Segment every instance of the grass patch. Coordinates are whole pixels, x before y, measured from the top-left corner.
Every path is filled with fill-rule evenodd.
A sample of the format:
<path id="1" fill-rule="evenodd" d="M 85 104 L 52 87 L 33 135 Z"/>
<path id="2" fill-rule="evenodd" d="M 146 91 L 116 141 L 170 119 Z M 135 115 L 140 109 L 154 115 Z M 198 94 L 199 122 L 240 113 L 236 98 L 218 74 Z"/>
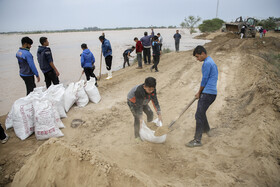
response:
<path id="1" fill-rule="evenodd" d="M 280 77 L 280 52 L 279 54 L 271 53 L 264 53 L 260 55 L 260 56 L 270 64 L 273 66 L 273 70 L 277 75 L 278 76 Z"/>
<path id="2" fill-rule="evenodd" d="M 162 54 L 170 53 L 172 51 L 168 48 L 163 48 L 162 50 Z"/>

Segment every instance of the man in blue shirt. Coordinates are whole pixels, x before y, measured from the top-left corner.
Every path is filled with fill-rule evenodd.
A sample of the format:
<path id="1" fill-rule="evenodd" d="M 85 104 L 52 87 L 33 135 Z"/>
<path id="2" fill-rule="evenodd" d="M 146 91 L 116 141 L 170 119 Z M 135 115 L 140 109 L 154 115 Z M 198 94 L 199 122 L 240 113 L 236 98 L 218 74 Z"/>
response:
<path id="1" fill-rule="evenodd" d="M 83 73 L 85 73 L 88 82 L 90 79 L 90 77 L 94 77 L 96 81 L 95 85 L 98 86 L 97 83 L 97 78 L 93 72 L 94 72 L 95 67 L 94 62 L 95 64 L 95 60 L 94 56 L 90 50 L 88 49 L 87 44 L 83 43 L 81 46 L 81 47 L 83 51 L 81 55 L 81 66 L 84 70 Z"/>
<path id="2" fill-rule="evenodd" d="M 111 68 L 112 64 L 112 50 L 111 45 L 109 41 L 109 40 L 106 39 L 104 35 L 101 35 L 99 38 L 99 39 L 102 44 L 102 51 L 103 55 L 105 58 L 106 67 L 109 72 L 108 73 L 108 77 L 106 78 L 107 80 L 112 78 L 112 72 Z"/>
<path id="3" fill-rule="evenodd" d="M 195 56 L 199 62 L 205 61 L 204 62 L 202 66 L 202 79 L 199 91 L 198 92 L 195 96 L 198 100 L 197 110 L 195 115 L 196 123 L 196 130 L 195 135 L 193 140 L 186 144 L 187 147 L 193 147 L 202 146 L 201 140 L 202 136 L 202 133 L 207 133 L 208 137 L 209 136 L 211 135 L 209 133 L 210 129 L 206 115 L 206 112 L 210 105 L 215 101 L 217 93 L 217 89 L 218 71 L 217 67 L 215 63 L 211 57 L 207 55 L 206 49 L 202 46 L 198 46 L 194 49 L 193 54 L 193 56 Z"/>
<path id="4" fill-rule="evenodd" d="M 48 88 L 51 84 L 52 83 L 55 85 L 59 84 L 59 80 L 58 77 L 60 74 L 55 66 L 53 62 L 53 58 L 52 56 L 51 49 L 48 47 L 49 45 L 48 39 L 45 37 L 41 37 L 40 40 L 39 40 L 42 46 L 39 46 L 38 48 L 37 55 L 37 59 L 40 66 L 40 68 L 44 74 L 46 86 Z"/>
<path id="5" fill-rule="evenodd" d="M 29 50 L 30 50 L 31 47 L 33 43 L 32 39 L 31 39 L 28 37 L 23 37 L 21 41 L 22 45 L 22 47 L 20 48 L 16 54 L 16 58 L 18 59 L 18 62 L 20 70 L 20 75 L 23 80 L 24 80 L 26 86 L 27 94 L 27 95 L 31 92 L 33 91 L 36 86 L 34 78 L 34 74 L 36 77 L 38 83 L 40 80 L 40 78 L 38 72 L 34 63 L 33 57 Z"/>

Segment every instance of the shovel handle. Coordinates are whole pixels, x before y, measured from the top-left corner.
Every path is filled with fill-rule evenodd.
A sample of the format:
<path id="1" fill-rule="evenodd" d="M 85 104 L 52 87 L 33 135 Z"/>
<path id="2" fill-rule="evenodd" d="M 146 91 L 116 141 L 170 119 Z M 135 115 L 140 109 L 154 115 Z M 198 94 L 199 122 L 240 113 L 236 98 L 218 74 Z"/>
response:
<path id="1" fill-rule="evenodd" d="M 184 113 L 194 102 L 196 99 L 197 98 L 193 98 L 190 102 L 191 103 L 187 103 L 189 104 L 184 108 L 179 116 L 169 124 L 168 128 L 172 127 L 175 123 Z"/>

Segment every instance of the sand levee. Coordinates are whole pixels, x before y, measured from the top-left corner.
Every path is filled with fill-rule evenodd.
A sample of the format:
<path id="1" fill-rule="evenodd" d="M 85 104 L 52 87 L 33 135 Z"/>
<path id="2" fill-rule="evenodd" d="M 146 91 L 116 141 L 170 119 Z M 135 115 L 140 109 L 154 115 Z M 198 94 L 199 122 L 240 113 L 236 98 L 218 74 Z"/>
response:
<path id="1" fill-rule="evenodd" d="M 198 91 L 200 84 L 202 63 L 197 61 L 192 55 L 192 51 L 165 54 L 161 57 L 158 74 L 150 71 L 150 66 L 145 66 L 141 71 L 132 66 L 116 72 L 110 81 L 100 80 L 99 88 L 102 99 L 98 104 L 90 104 L 83 108 L 72 107 L 68 114 L 68 117 L 62 120 L 66 127 L 63 131 L 65 137 L 47 141 L 43 145 L 32 136 L 24 141 L 18 140 L 12 130 L 7 130 L 12 138 L 0 148 L 0 184 L 4 186 L 12 182 L 12 186 L 95 186 L 149 186 L 170 187 L 205 186 L 280 186 L 280 127 L 280 88 L 279 69 L 277 69 L 277 56 L 280 50 L 280 36 L 269 31 L 265 38 L 261 39 L 257 38 L 240 39 L 234 34 L 217 33 L 206 35 L 207 40 L 211 38 L 212 42 L 205 45 L 209 55 L 213 58 L 219 68 L 218 89 L 218 96 L 207 112 L 208 122 L 215 132 L 211 138 L 203 134 L 202 140 L 203 146 L 198 148 L 188 148 L 184 145 L 194 137 L 197 101 L 179 118 L 163 144 L 154 144 L 147 142 L 138 142 L 134 140 L 133 117 L 129 109 L 126 96 L 132 87 L 143 82 L 146 77 L 151 76 L 157 78 L 157 91 L 163 119 L 163 125 L 167 125 L 176 118 Z M 71 128 L 72 119 L 80 119 L 85 122 L 75 128 Z"/>

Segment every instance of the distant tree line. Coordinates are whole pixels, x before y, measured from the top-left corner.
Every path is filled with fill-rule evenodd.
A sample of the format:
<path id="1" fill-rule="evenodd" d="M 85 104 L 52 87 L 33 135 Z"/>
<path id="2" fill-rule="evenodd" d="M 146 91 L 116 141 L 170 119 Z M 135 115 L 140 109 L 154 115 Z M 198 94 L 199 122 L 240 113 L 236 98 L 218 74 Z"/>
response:
<path id="1" fill-rule="evenodd" d="M 277 22 L 280 22 L 280 18 L 270 17 L 269 18 L 260 20 L 257 20 L 257 24 L 258 26 L 262 26 L 264 28 L 268 30 L 274 30 L 277 24 Z"/>
<path id="2" fill-rule="evenodd" d="M 80 32 L 97 31 L 114 30 L 124 30 L 139 29 L 156 28 L 154 29 L 167 28 L 178 28 L 175 26 L 169 25 L 171 26 L 156 26 L 142 27 L 144 26 L 136 27 L 125 27 L 107 28 L 89 27 L 85 27 L 82 29 L 72 29 L 54 30 L 48 30 L 30 31 L 25 31 L 7 32 L 0 32 L 0 34 L 14 34 L 18 33 L 27 34 L 35 34 L 46 33 L 63 32 Z"/>
<path id="3" fill-rule="evenodd" d="M 220 29 L 225 22 L 222 20 L 218 18 L 213 18 L 215 19 L 204 20 L 198 27 L 201 32 L 213 32 Z M 280 19 L 280 18 L 269 17 L 269 18 L 261 20 L 258 20 L 257 18 L 257 24 L 255 25 L 261 26 L 266 29 L 270 30 L 274 30 L 277 25 L 277 22 L 279 25 Z M 184 18 L 184 21 L 179 25 L 183 28 L 187 28 L 189 29 L 191 34 L 196 32 L 194 28 L 201 19 L 199 16 L 195 17 L 196 16 L 189 16 L 188 18 Z"/>

